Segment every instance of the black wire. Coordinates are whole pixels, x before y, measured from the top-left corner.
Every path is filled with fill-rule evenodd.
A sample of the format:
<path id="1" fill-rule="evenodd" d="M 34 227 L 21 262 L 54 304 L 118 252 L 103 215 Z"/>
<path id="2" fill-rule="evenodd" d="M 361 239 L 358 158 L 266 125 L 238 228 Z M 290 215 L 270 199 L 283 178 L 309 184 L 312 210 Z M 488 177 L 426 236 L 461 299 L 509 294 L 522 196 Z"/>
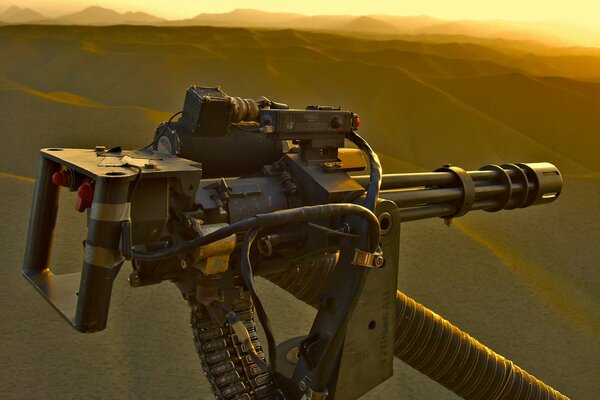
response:
<path id="1" fill-rule="evenodd" d="M 313 228 L 324 231 L 331 234 L 338 235 L 344 237 L 357 238 L 358 236 L 359 235 L 339 231 L 324 226 L 309 222 L 307 225 Z"/>
<path id="2" fill-rule="evenodd" d="M 136 150 L 137 151 L 142 151 L 147 149 L 155 145 L 159 141 L 161 136 L 165 133 L 166 129 L 169 128 L 172 121 L 175 117 L 183 113 L 183 111 L 179 111 L 171 116 L 162 129 L 155 137 L 153 141 L 149 144 L 141 148 Z"/>
<path id="3" fill-rule="evenodd" d="M 187 252 L 199 247 L 212 243 L 225 238 L 233 234 L 245 231 L 257 225 L 256 217 L 252 217 L 245 220 L 240 221 L 222 228 L 205 236 L 201 237 L 174 245 L 168 248 L 152 252 L 145 252 L 144 250 L 134 247 L 133 253 L 135 258 L 144 261 L 153 261 L 164 260 L 178 254 Z"/>
<path id="4" fill-rule="evenodd" d="M 347 292 L 340 310 L 343 316 L 339 323 L 330 334 L 330 341 L 321 359 L 313 370 L 313 384 L 316 389 L 323 389 L 332 375 L 336 365 L 333 361 L 342 350 L 343 340 L 348 324 L 351 312 L 358 300 L 358 296 L 363 287 L 366 276 L 366 267 L 357 274 L 351 275 L 347 283 Z M 377 203 L 382 177 L 382 169 L 377 155 L 365 140 L 353 131 L 346 136 L 361 150 L 366 153 L 369 159 L 370 171 L 370 177 L 364 204 L 367 209 L 374 211 Z M 374 251 L 378 248 L 380 232 L 378 222 L 375 233 L 361 230 L 359 238 L 359 248 L 367 247 Z M 349 264 L 352 258 L 351 249 L 346 245 L 340 253 L 338 264 L 344 260 Z"/>
<path id="5" fill-rule="evenodd" d="M 147 149 L 153 146 L 157 143 L 161 136 L 170 125 L 173 119 L 178 115 L 183 113 L 183 111 L 179 111 L 171 116 L 159 134 L 155 138 L 151 143 L 143 147 L 129 152 L 125 155 L 128 156 L 138 151 L 142 151 Z M 128 195 L 127 202 L 130 203 L 138 186 L 142 176 L 142 168 L 138 166 L 131 164 L 126 164 L 128 167 L 137 169 L 138 171 L 134 185 L 134 186 Z"/>
<path id="6" fill-rule="evenodd" d="M 254 227 L 267 228 L 298 222 L 303 222 L 336 216 L 357 215 L 366 221 L 370 236 L 363 250 L 370 251 L 375 251 L 379 245 L 380 234 L 379 223 L 374 213 L 362 206 L 354 204 L 334 203 L 336 204 L 328 204 L 285 209 L 265 214 L 260 214 L 234 223 L 209 234 L 192 240 L 176 244 L 168 248 L 151 252 L 147 252 L 142 248 L 135 246 L 133 250 L 134 258 L 144 261 L 154 261 L 167 259 L 177 254 L 183 253 L 219 240 L 234 234 L 249 230 Z"/>
<path id="7" fill-rule="evenodd" d="M 142 177 L 142 168 L 138 166 L 129 164 L 127 164 L 129 167 L 137 169 L 138 171 L 132 190 L 129 192 L 127 200 L 128 203 L 131 203 L 132 199 Z"/>
<path id="8" fill-rule="evenodd" d="M 252 228 L 246 234 L 242 248 L 241 267 L 241 274 L 252 297 L 257 314 L 260 322 L 263 327 L 267 341 L 269 356 L 270 367 L 274 372 L 276 369 L 276 342 L 271 327 L 270 322 L 257 292 L 254 281 L 250 257 L 250 249 L 259 232 L 259 228 Z"/>
<path id="9" fill-rule="evenodd" d="M 374 211 L 379 194 L 382 178 L 382 168 L 378 157 L 366 140 L 360 136 L 354 131 L 346 136 L 351 141 L 360 149 L 366 153 L 369 159 L 370 173 L 369 183 L 367 189 L 367 193 L 364 204 L 366 208 Z"/>

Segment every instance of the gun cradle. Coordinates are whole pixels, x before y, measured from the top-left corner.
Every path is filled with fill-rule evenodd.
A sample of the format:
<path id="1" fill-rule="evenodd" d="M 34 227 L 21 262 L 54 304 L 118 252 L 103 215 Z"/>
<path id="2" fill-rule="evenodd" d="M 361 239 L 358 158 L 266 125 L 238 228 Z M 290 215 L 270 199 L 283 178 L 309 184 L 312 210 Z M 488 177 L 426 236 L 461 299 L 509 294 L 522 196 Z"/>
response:
<path id="1" fill-rule="evenodd" d="M 431 173 L 378 175 L 378 160 L 368 145 L 354 132 L 360 122 L 355 114 L 324 106 L 292 111 L 277 102 L 231 98 L 216 88 L 189 88 L 181 120 L 160 125 L 151 146 L 135 151 L 50 148 L 43 150 L 33 202 L 23 274 L 73 327 L 82 332 L 95 332 L 106 328 L 113 281 L 125 260 L 132 260 L 131 286 L 136 287 L 169 280 L 175 283 L 192 309 L 192 325 L 201 361 L 217 398 L 234 399 L 355 399 L 393 375 L 392 362 L 395 355 L 465 398 L 566 398 L 459 331 L 396 290 L 401 223 L 432 217 L 455 218 L 475 210 L 497 211 L 548 203 L 559 197 L 563 181 L 557 169 L 549 163 L 492 165 L 473 172 L 447 165 Z M 77 210 L 89 213 L 81 274 L 53 275 L 49 261 L 60 186 L 78 192 Z M 309 333 L 275 345 L 264 309 L 253 284 L 253 276 L 265 277 L 319 310 Z M 267 334 L 270 358 L 267 364 L 254 323 L 255 310 Z M 352 176 L 348 173 L 366 169 L 363 151 L 369 159 L 371 176 Z M 423 325 L 441 339 L 430 344 Z M 343 148 L 345 138 L 353 141 L 359 149 Z M 454 378 L 450 379 L 441 374 L 451 364 Z M 210 143 L 216 143 L 217 153 L 208 155 Z M 449 348 L 457 355 L 445 360 Z M 249 147 L 240 152 L 240 140 Z M 291 139 L 295 146 L 281 144 Z"/>

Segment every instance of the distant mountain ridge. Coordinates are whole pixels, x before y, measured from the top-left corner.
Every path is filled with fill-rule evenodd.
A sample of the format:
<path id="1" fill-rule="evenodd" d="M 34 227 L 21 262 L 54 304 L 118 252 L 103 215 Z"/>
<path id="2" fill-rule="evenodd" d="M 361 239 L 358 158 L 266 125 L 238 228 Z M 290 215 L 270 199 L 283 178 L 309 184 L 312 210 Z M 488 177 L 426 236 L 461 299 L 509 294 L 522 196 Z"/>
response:
<path id="1" fill-rule="evenodd" d="M 12 5 L 7 9 L 0 14 L 0 21 L 4 22 L 13 23 L 26 23 L 35 22 L 47 19 L 46 17 L 39 13 L 29 8 L 22 8 Z"/>
<path id="2" fill-rule="evenodd" d="M 97 6 L 91 6 L 81 11 L 59 17 L 56 20 L 63 23 L 69 23 L 81 25 L 103 25 L 126 24 L 138 24 L 142 23 L 147 24 L 151 24 L 165 22 L 165 19 L 142 12 L 130 12 L 120 13 L 113 10 Z"/>
<path id="3" fill-rule="evenodd" d="M 77 12 L 53 18 L 49 18 L 29 8 L 21 8 L 13 5 L 0 14 L 0 23 L 18 24 L 101 25 L 122 25 L 191 26 L 199 25 L 203 26 L 311 30 L 339 33 L 376 35 L 385 38 L 412 35 L 417 35 L 420 41 L 424 35 L 434 40 L 436 36 L 447 36 L 534 41 L 563 47 L 574 46 L 586 46 L 600 48 L 600 30 L 593 30 L 573 25 L 549 22 L 522 22 L 497 20 L 489 21 L 467 20 L 443 20 L 428 16 L 365 15 L 360 16 L 346 15 L 318 15 L 310 16 L 294 13 L 272 12 L 253 9 L 237 9 L 224 13 L 202 13 L 191 18 L 179 20 L 169 20 L 143 12 L 129 12 L 121 13 L 104 7 L 92 6 Z"/>
<path id="4" fill-rule="evenodd" d="M 360 32 L 368 33 L 369 32 L 377 34 L 397 34 L 401 32 L 398 27 L 391 23 L 383 21 L 373 17 L 369 16 L 362 16 L 352 20 L 343 26 L 343 30 L 353 31 Z"/>
<path id="5" fill-rule="evenodd" d="M 121 13 L 107 8 L 96 6 L 87 7 L 81 11 L 64 15 L 54 18 L 50 18 L 28 8 L 22 8 L 13 5 L 0 14 L 0 21 L 5 23 L 14 24 L 40 23 L 47 24 L 82 25 L 88 25 L 145 24 L 155 24 L 167 22 L 167 20 L 144 12 L 129 12 Z"/>

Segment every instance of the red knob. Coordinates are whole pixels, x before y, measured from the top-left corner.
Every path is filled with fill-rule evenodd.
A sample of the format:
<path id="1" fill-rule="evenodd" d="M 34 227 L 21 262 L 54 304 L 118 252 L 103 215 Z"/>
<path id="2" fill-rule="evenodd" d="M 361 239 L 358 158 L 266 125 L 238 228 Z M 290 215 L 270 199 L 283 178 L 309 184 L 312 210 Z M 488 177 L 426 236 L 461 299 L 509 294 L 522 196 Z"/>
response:
<path id="1" fill-rule="evenodd" d="M 361 120 L 360 122 L 360 117 L 358 115 L 354 115 L 352 122 L 352 125 L 354 129 L 358 129 L 360 126 Z"/>
<path id="2" fill-rule="evenodd" d="M 75 207 L 77 211 L 82 212 L 91 207 L 93 199 L 94 193 L 94 181 L 89 178 L 85 178 L 77 190 L 78 198 L 76 202 Z"/>
<path id="3" fill-rule="evenodd" d="M 52 181 L 55 185 L 60 186 L 70 186 L 70 176 L 66 170 L 60 170 L 52 175 Z"/>
<path id="4" fill-rule="evenodd" d="M 83 200 L 92 201 L 94 192 L 93 182 L 88 179 L 86 179 L 79 187 L 77 191 L 79 197 Z"/>

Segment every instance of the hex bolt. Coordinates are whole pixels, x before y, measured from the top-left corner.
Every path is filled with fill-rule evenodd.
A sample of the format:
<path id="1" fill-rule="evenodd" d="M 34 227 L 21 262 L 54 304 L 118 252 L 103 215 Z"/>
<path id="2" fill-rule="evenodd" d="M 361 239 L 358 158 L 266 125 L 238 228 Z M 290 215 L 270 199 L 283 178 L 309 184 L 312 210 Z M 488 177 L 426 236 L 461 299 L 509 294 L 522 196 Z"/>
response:
<path id="1" fill-rule="evenodd" d="M 138 273 L 137 272 L 133 272 L 129 275 L 128 280 L 128 282 L 130 286 L 134 287 L 138 287 L 141 286 L 141 282 L 142 283 Z"/>

